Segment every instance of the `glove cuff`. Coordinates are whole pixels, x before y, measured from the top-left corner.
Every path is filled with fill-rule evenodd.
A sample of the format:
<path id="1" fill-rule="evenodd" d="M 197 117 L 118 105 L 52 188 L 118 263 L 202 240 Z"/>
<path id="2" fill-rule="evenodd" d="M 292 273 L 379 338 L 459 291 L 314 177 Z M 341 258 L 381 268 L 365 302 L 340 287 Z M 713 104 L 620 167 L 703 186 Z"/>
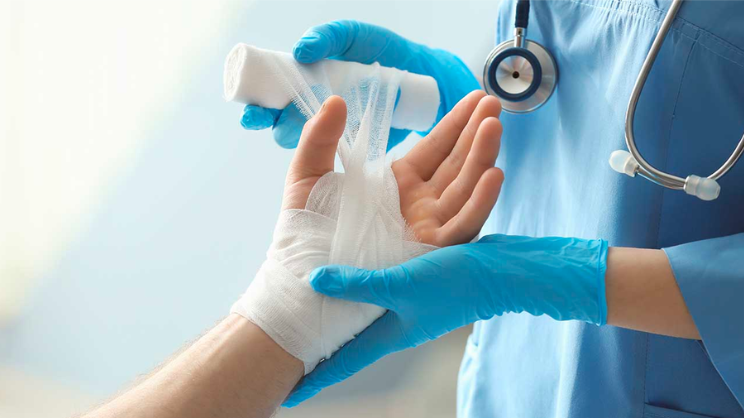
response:
<path id="1" fill-rule="evenodd" d="M 594 325 L 602 326 L 606 324 L 607 319 L 607 315 L 606 284 L 605 278 L 606 274 L 607 266 L 608 242 L 604 240 L 596 240 L 599 242 L 599 246 L 596 266 L 597 270 L 596 276 L 597 284 L 597 292 L 598 318 Z"/>

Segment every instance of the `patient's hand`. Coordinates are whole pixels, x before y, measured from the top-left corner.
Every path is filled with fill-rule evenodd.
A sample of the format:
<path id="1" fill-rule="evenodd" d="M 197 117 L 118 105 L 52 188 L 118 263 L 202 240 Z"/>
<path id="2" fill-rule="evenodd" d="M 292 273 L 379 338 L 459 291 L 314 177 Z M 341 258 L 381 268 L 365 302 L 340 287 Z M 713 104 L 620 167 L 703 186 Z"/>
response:
<path id="1" fill-rule="evenodd" d="M 502 127 L 498 118 L 501 108 L 499 100 L 480 91 L 474 91 L 461 100 L 438 124 L 435 128 L 401 159 L 393 163 L 392 168 L 398 183 L 401 203 L 401 213 L 422 242 L 441 247 L 469 242 L 478 234 L 496 202 L 503 182 L 503 172 L 494 166 L 499 150 Z"/>
<path id="2" fill-rule="evenodd" d="M 447 116 L 403 158 L 394 162 L 392 168 L 398 183 L 402 215 L 421 241 L 435 246 L 447 246 L 467 242 L 476 236 L 488 217 L 498 197 L 503 180 L 503 171 L 493 167 L 500 145 L 501 125 L 498 119 L 501 107 L 497 99 L 486 95 L 481 91 L 474 91 L 461 100 Z M 305 125 L 287 176 L 282 209 L 299 209 L 304 208 L 311 190 L 320 177 L 333 170 L 337 145 L 345 127 L 346 107 L 341 97 L 333 96 L 325 101 L 323 109 Z"/>

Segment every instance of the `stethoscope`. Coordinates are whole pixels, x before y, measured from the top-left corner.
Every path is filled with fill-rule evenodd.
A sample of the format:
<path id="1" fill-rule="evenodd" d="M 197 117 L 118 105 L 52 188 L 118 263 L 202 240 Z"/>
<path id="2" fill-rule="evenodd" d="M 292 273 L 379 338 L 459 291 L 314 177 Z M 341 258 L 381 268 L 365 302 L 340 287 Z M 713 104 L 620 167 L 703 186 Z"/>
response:
<path id="1" fill-rule="evenodd" d="M 526 113 L 537 109 L 547 102 L 554 92 L 558 77 L 558 70 L 552 54 L 543 46 L 526 38 L 530 5 L 529 0 L 518 0 L 516 7 L 515 26 L 515 38 L 500 44 L 490 52 L 485 64 L 483 74 L 483 84 L 487 93 L 497 96 L 501 101 L 503 110 L 510 113 Z M 630 97 L 625 117 L 625 137 L 628 150 L 617 150 L 612 153 L 609 160 L 610 166 L 616 171 L 632 177 L 638 175 L 666 188 L 683 191 L 706 201 L 717 199 L 721 190 L 717 180 L 732 168 L 744 152 L 744 135 L 740 140 L 733 152 L 721 167 L 707 177 L 690 175 L 685 178 L 678 177 L 655 168 L 644 159 L 636 146 L 633 129 L 635 114 L 639 98 L 657 55 L 681 5 L 683 0 L 673 0 L 640 70 Z"/>

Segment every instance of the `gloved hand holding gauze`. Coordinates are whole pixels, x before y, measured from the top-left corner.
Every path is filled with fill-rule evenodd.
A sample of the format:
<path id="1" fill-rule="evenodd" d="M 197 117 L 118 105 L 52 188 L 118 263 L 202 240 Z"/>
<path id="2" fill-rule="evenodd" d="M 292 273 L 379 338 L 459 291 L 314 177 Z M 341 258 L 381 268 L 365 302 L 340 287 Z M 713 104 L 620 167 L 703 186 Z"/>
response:
<path id="1" fill-rule="evenodd" d="M 231 310 L 256 324 L 290 354 L 304 362 L 306 374 L 313 370 L 320 360 L 328 357 L 385 312 L 381 307 L 330 298 L 315 292 L 309 284 L 309 275 L 315 268 L 329 264 L 339 264 L 371 269 L 391 267 L 437 248 L 417 241 L 401 214 L 397 183 L 385 153 L 391 123 L 398 117 L 398 128 L 427 130 L 436 118 L 439 96 L 433 79 L 379 66 L 330 61 L 307 65 L 298 64 L 288 55 L 238 45 L 228 56 L 225 67 L 225 98 L 270 107 L 285 107 L 290 99 L 307 118 L 311 118 L 330 95 L 339 95 L 346 101 L 348 112 L 346 126 L 337 148 L 345 173 L 328 173 L 318 180 L 311 192 L 305 208 L 281 211 L 267 257 L 245 294 L 233 306 Z M 428 97 L 429 102 L 416 103 Z"/>
<path id="2" fill-rule="evenodd" d="M 397 99 L 390 127 L 418 131 L 427 131 L 435 124 L 440 103 L 440 96 L 437 83 L 432 77 L 400 71 L 396 69 L 374 65 L 366 65 L 354 62 L 335 60 L 322 60 L 314 64 L 298 64 L 290 54 L 265 50 L 244 44 L 237 44 L 226 58 L 224 78 L 224 94 L 225 100 L 283 110 L 300 93 L 287 83 L 285 76 L 295 76 L 299 70 L 309 87 L 324 86 L 334 92 L 339 91 L 352 81 L 346 77 L 358 78 L 367 73 L 379 72 L 389 75 L 400 73 L 400 95 Z"/>

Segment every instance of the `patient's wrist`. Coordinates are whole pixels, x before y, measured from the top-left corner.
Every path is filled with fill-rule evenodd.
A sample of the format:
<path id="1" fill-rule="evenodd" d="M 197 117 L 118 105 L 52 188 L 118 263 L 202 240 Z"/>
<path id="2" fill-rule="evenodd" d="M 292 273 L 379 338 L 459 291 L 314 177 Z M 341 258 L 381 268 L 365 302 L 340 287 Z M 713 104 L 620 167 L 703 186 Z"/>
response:
<path id="1" fill-rule="evenodd" d="M 225 321 L 228 327 L 235 329 L 235 337 L 239 344 L 244 344 L 250 352 L 249 356 L 254 360 L 254 369 L 258 370 L 267 383 L 271 382 L 290 391 L 304 374 L 304 365 L 302 361 L 289 354 L 257 325 L 237 314 L 233 313 Z"/>

